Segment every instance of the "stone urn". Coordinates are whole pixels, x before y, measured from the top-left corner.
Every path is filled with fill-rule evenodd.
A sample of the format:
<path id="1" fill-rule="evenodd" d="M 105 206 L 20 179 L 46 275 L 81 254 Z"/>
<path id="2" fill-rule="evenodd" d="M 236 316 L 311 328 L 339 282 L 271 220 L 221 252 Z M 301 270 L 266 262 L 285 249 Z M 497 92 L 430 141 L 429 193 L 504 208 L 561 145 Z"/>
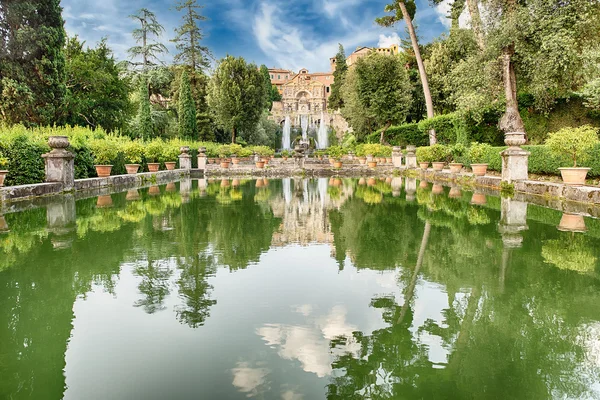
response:
<path id="1" fill-rule="evenodd" d="M 160 167 L 160 163 L 147 163 L 149 172 L 158 172 Z"/>
<path id="2" fill-rule="evenodd" d="M 165 166 L 167 169 L 168 170 L 174 170 L 176 165 L 176 162 L 165 162 Z"/>
<path id="3" fill-rule="evenodd" d="M 429 162 L 419 162 L 419 165 L 420 169 L 425 170 L 427 170 L 429 166 Z"/>
<path id="4" fill-rule="evenodd" d="M 436 171 L 442 171 L 445 164 L 444 162 L 432 162 L 433 170 Z"/>
<path id="5" fill-rule="evenodd" d="M 132 175 L 137 174 L 140 167 L 140 164 L 127 164 L 125 165 L 127 173 Z"/>
<path id="6" fill-rule="evenodd" d="M 95 167 L 98 177 L 103 178 L 111 176 L 111 172 L 113 165 L 95 165 Z"/>
<path id="7" fill-rule="evenodd" d="M 462 169 L 463 165 L 462 163 L 450 163 L 449 165 L 451 174 L 452 173 L 460 173 Z"/>
<path id="8" fill-rule="evenodd" d="M 584 218 L 582 215 L 579 215 L 567 213 L 563 213 L 559 225 L 557 229 L 561 231 L 578 232 L 584 232 L 587 230 Z"/>
<path id="9" fill-rule="evenodd" d="M 485 176 L 487 172 L 488 164 L 471 164 L 471 167 L 474 175 L 477 176 Z"/>
<path id="10" fill-rule="evenodd" d="M 563 183 L 567 185 L 578 186 L 585 185 L 586 176 L 590 168 L 559 168 L 562 177 Z"/>

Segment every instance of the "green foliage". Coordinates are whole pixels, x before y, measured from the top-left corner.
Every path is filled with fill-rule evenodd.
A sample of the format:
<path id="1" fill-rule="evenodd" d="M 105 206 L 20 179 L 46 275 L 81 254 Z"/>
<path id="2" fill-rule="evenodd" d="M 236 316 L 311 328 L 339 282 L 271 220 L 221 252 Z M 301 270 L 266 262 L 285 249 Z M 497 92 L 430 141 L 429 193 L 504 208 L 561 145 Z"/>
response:
<path id="1" fill-rule="evenodd" d="M 162 139 L 155 139 L 149 142 L 148 142 L 145 148 L 145 154 L 147 161 L 153 163 L 160 162 L 161 158 L 162 152 L 166 144 Z"/>
<path id="2" fill-rule="evenodd" d="M 418 128 L 424 135 L 428 135 L 428 132 L 433 128 L 436 132 L 437 141 L 443 144 L 454 144 L 457 140 L 457 124 L 460 118 L 457 114 L 445 114 L 422 120 L 418 124 Z"/>
<path id="3" fill-rule="evenodd" d="M 597 258 L 592 248 L 584 236 L 580 234 L 578 235 L 570 235 L 564 239 L 554 239 L 544 241 L 542 248 L 542 256 L 545 263 L 551 264 L 561 269 L 573 271 L 581 273 L 592 273 L 596 268 Z"/>
<path id="4" fill-rule="evenodd" d="M 129 99 L 129 91 L 128 80 L 120 77 L 120 70 L 107 44 L 106 39 L 102 39 L 95 48 L 84 48 L 85 42 L 80 42 L 77 36 L 68 39 L 65 52 L 66 58 L 66 73 L 67 91 L 63 117 L 64 123 L 71 125 L 88 126 L 93 128 L 101 126 L 110 132 L 123 129 L 131 115 L 132 109 Z"/>
<path id="5" fill-rule="evenodd" d="M 4 169 L 8 168 L 9 163 L 9 159 L 8 158 L 3 156 L 0 153 L 0 169 Z"/>
<path id="6" fill-rule="evenodd" d="M 435 161 L 434 158 L 432 150 L 430 146 L 421 146 L 423 147 L 418 147 L 416 150 L 416 155 L 418 162 L 430 162 Z"/>
<path id="7" fill-rule="evenodd" d="M 450 147 L 439 144 L 434 145 L 430 146 L 431 155 L 432 159 L 431 162 L 450 162 L 452 159 L 452 155 Z"/>
<path id="8" fill-rule="evenodd" d="M 56 123 L 60 118 L 66 91 L 65 80 L 65 59 L 63 51 L 65 40 L 64 22 L 61 13 L 60 0 L 23 0 L 0 3 L 0 117 L 7 124 L 21 123 L 30 126 L 42 126 Z"/>
<path id="9" fill-rule="evenodd" d="M 215 120 L 220 127 L 231 132 L 232 143 L 236 142 L 236 132 L 243 130 L 252 130 L 259 121 L 264 108 L 266 94 L 263 76 L 254 64 L 247 64 L 243 58 L 236 58 L 229 56 L 221 60 L 210 81 L 209 87 L 208 102 L 214 114 Z"/>
<path id="10" fill-rule="evenodd" d="M 92 152 L 96 165 L 109 165 L 117 158 L 119 151 L 120 145 L 118 139 L 114 137 L 107 136 L 106 138 L 100 139 L 93 139 L 89 142 L 89 146 Z"/>
<path id="11" fill-rule="evenodd" d="M 210 64 L 209 58 L 211 57 L 209 49 L 201 44 L 204 36 L 198 22 L 203 22 L 207 19 L 198 11 L 203 7 L 198 5 L 196 0 L 178 0 L 175 6 L 176 11 L 184 11 L 182 18 L 182 25 L 175 29 L 176 37 L 172 40 L 176 45 L 178 52 L 174 58 L 175 63 L 185 64 L 190 67 L 191 71 L 194 72 L 203 68 L 207 68 Z"/>
<path id="12" fill-rule="evenodd" d="M 139 110 L 136 118 L 137 122 L 137 128 L 136 137 L 142 138 L 144 140 L 148 140 L 154 136 L 154 132 L 150 106 L 148 86 L 145 79 L 141 79 L 139 89 Z"/>
<path id="13" fill-rule="evenodd" d="M 270 156 L 274 155 L 274 150 L 271 148 L 267 146 L 263 146 L 259 145 L 260 146 L 255 146 L 251 147 L 252 151 L 260 156 Z"/>
<path id="14" fill-rule="evenodd" d="M 333 110 L 336 110 L 342 108 L 344 104 L 344 97 L 345 97 L 342 93 L 342 88 L 346 74 L 348 70 L 348 67 L 346 63 L 346 57 L 343 46 L 339 44 L 338 52 L 335 57 L 335 69 L 333 73 L 333 77 L 334 81 L 331 87 L 331 92 L 330 96 L 328 100 L 328 107 Z"/>
<path id="15" fill-rule="evenodd" d="M 347 153 L 341 146 L 331 146 L 327 149 L 327 153 L 329 157 L 334 159 L 338 161 Z"/>
<path id="16" fill-rule="evenodd" d="M 267 67 L 264 64 L 260 66 L 260 72 L 263 78 L 264 92 L 266 93 L 265 100 L 265 110 L 271 110 L 273 101 L 276 101 L 272 98 L 274 97 L 274 92 L 273 87 L 278 94 L 277 88 L 271 84 L 270 74 Z"/>
<path id="17" fill-rule="evenodd" d="M 598 129 L 590 126 L 584 126 L 577 128 L 564 128 L 554 133 L 550 133 L 548 139 L 546 139 L 546 145 L 554 155 L 566 154 L 573 160 L 573 167 L 577 167 L 577 160 L 582 161 L 582 157 L 590 150 L 600 143 L 598 136 Z"/>
<path id="18" fill-rule="evenodd" d="M 484 143 L 472 143 L 468 150 L 468 154 L 470 163 L 472 164 L 485 163 L 486 159 L 486 155 L 488 154 L 492 147 L 488 144 Z"/>
<path id="19" fill-rule="evenodd" d="M 409 123 L 396 126 L 392 126 L 386 130 L 387 141 L 392 145 L 399 146 L 415 145 L 418 146 L 426 146 L 429 141 L 428 135 L 425 135 L 419 128 L 417 123 Z M 378 130 L 367 137 L 366 141 L 372 143 L 379 141 L 381 130 Z"/>
<path id="20" fill-rule="evenodd" d="M 292 154 L 293 153 L 289 150 L 284 149 L 284 150 L 281 151 L 281 156 L 284 157 L 290 157 Z"/>
<path id="21" fill-rule="evenodd" d="M 168 52 L 167 48 L 163 44 L 158 41 L 164 31 L 164 27 L 158 22 L 155 14 L 146 8 L 142 8 L 135 14 L 128 16 L 132 19 L 140 23 L 140 28 L 133 29 L 132 36 L 138 45 L 132 47 L 127 51 L 132 59 L 141 57 L 141 61 L 135 62 L 134 64 L 142 67 L 144 73 L 148 72 L 149 67 L 160 63 L 159 55 Z"/>
<path id="22" fill-rule="evenodd" d="M 131 164 L 141 164 L 143 160 L 144 152 L 144 148 L 143 144 L 137 141 L 126 141 L 122 144 L 121 149 L 126 163 Z"/>
<path id="23" fill-rule="evenodd" d="M 178 115 L 179 117 L 179 134 L 180 138 L 191 139 L 195 139 L 198 137 L 198 133 L 196 115 L 196 106 L 192 94 L 189 77 L 187 71 L 184 70 L 181 75 L 181 83 L 179 89 Z"/>

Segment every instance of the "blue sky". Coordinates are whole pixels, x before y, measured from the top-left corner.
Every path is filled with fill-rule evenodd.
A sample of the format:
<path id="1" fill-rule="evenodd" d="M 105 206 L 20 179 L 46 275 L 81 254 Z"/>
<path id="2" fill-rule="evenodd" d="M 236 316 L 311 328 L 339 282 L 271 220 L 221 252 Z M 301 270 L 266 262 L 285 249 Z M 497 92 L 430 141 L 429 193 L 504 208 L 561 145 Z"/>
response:
<path id="1" fill-rule="evenodd" d="M 206 35 L 204 42 L 218 59 L 228 54 L 240 56 L 258 64 L 296 70 L 305 67 L 314 72 L 329 70 L 329 58 L 335 55 L 339 43 L 343 44 L 348 55 L 358 46 L 388 45 L 405 36 L 405 27 L 403 22 L 392 28 L 381 28 L 374 23 L 374 18 L 383 15 L 384 6 L 389 0 L 199 0 L 204 6 L 203 14 L 210 19 L 201 25 Z M 174 29 L 179 23 L 181 15 L 172 8 L 174 0 L 62 0 L 63 14 L 68 35 L 77 35 L 91 46 L 105 36 L 118 59 L 126 59 L 126 50 L 134 44 L 130 32 L 137 26 L 128 16 L 143 6 L 156 13 L 159 21 L 166 29 L 163 40 L 172 54 L 165 56 L 165 61 L 169 60 L 175 50 L 173 44 L 168 41 L 174 36 Z M 446 17 L 448 7 L 445 3 L 435 8 L 431 7 L 426 0 L 417 0 L 417 12 L 415 20 L 422 43 L 426 43 L 448 29 L 449 21 Z"/>

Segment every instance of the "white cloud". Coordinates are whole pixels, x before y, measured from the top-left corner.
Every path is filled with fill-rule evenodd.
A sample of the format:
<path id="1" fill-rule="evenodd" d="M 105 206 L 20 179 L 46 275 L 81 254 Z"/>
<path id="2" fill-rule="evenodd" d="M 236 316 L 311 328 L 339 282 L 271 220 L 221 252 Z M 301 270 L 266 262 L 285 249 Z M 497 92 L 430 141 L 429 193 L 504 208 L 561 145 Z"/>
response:
<path id="1" fill-rule="evenodd" d="M 267 390 L 266 379 L 271 370 L 263 367 L 251 367 L 249 363 L 245 362 L 238 362 L 235 368 L 232 369 L 233 376 L 233 380 L 232 382 L 233 386 L 237 387 L 239 391 L 246 393 L 247 397 L 254 397 Z"/>
<path id="2" fill-rule="evenodd" d="M 450 0 L 444 0 L 434 8 L 439 20 L 446 28 L 450 28 L 452 24 L 451 19 L 447 17 L 450 15 L 451 8 L 451 4 L 452 4 Z M 465 7 L 459 18 L 459 28 L 466 28 L 470 27 L 470 16 L 468 12 L 466 7 Z"/>
<path id="3" fill-rule="evenodd" d="M 400 45 L 401 41 L 400 37 L 399 36 L 396 32 L 393 32 L 389 35 L 381 34 L 379 35 L 379 39 L 377 47 L 384 48 L 390 47 L 391 46 L 395 44 Z"/>

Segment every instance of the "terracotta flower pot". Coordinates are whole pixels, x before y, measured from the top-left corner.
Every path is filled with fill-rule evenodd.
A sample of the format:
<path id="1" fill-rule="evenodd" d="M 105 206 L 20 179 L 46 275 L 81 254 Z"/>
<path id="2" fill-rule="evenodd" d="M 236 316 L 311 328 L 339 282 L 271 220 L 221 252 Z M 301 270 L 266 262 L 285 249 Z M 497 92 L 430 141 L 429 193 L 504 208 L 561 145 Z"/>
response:
<path id="1" fill-rule="evenodd" d="M 332 166 L 334 164 L 335 160 L 333 158 L 329 158 L 329 162 Z"/>
<path id="2" fill-rule="evenodd" d="M 230 185 L 230 183 L 228 179 L 222 179 L 220 185 L 220 187 L 225 188 L 229 187 Z"/>
<path id="3" fill-rule="evenodd" d="M 109 177 L 111 173 L 112 165 L 95 165 L 96 170 L 98 177 L 102 178 L 105 177 Z"/>
<path id="4" fill-rule="evenodd" d="M 232 164 L 234 165 L 238 165 L 240 163 L 240 159 L 236 157 L 235 157 L 231 159 Z"/>
<path id="5" fill-rule="evenodd" d="M 99 208 L 105 208 L 110 207 L 113 205 L 112 198 L 110 195 L 99 195 L 97 199 L 97 205 L 95 205 Z"/>
<path id="6" fill-rule="evenodd" d="M 334 186 L 338 187 L 342 185 L 342 180 L 339 178 L 335 178 L 333 183 L 333 187 Z"/>
<path id="7" fill-rule="evenodd" d="M 436 195 L 442 194 L 444 191 L 444 189 L 442 185 L 438 184 L 434 184 L 432 187 L 432 193 Z"/>
<path id="8" fill-rule="evenodd" d="M 433 162 L 432 164 L 434 171 L 442 171 L 445 164 L 444 162 Z"/>
<path id="9" fill-rule="evenodd" d="M 569 185 L 585 185 L 585 180 L 588 172 L 591 168 L 559 168 L 562 178 L 564 184 Z"/>
<path id="10" fill-rule="evenodd" d="M 221 168 L 225 168 L 226 169 L 230 167 L 230 163 L 227 161 L 221 161 L 220 166 Z"/>
<path id="11" fill-rule="evenodd" d="M 483 205 L 487 203 L 487 200 L 485 194 L 476 192 L 475 194 L 474 192 L 471 200 L 471 204 L 478 205 Z"/>
<path id="12" fill-rule="evenodd" d="M 377 167 L 377 161 L 370 161 L 369 160 L 368 165 L 369 168 L 373 168 Z"/>
<path id="13" fill-rule="evenodd" d="M 126 195 L 126 200 L 129 201 L 133 201 L 138 200 L 140 199 L 140 195 L 137 189 L 131 189 L 130 191 L 129 189 Z"/>
<path id="14" fill-rule="evenodd" d="M 260 188 L 262 188 L 264 186 L 263 179 L 257 179 L 255 185 L 255 187 Z"/>
<path id="15" fill-rule="evenodd" d="M 429 184 L 427 181 L 421 180 L 423 181 L 420 181 L 419 187 L 422 188 L 428 188 Z"/>
<path id="16" fill-rule="evenodd" d="M 391 158 L 386 157 L 386 163 L 391 164 L 392 162 L 392 158 L 390 157 Z"/>
<path id="17" fill-rule="evenodd" d="M 265 165 L 265 162 L 261 161 L 255 163 L 256 167 L 260 169 L 263 169 Z"/>
<path id="18" fill-rule="evenodd" d="M 4 216 L 2 215 L 0 215 L 0 233 L 8 233 L 9 231 L 9 227 Z"/>
<path id="19" fill-rule="evenodd" d="M 340 161 L 335 161 L 333 164 L 334 168 L 342 168 L 343 163 Z"/>
<path id="20" fill-rule="evenodd" d="M 238 179 L 233 179 L 232 182 L 232 186 L 235 187 L 239 187 L 240 184 L 240 180 Z"/>
<path id="21" fill-rule="evenodd" d="M 208 162 L 209 164 L 213 164 L 215 163 L 215 159 L 213 158 L 208 158 Z"/>
<path id="22" fill-rule="evenodd" d="M 585 222 L 584 217 L 580 215 L 565 213 L 563 213 L 559 225 L 557 229 L 561 231 L 580 232 L 584 232 L 587 230 Z"/>
<path id="23" fill-rule="evenodd" d="M 160 194 L 160 190 L 159 186 L 151 186 L 149 189 L 149 195 L 154 196 L 158 195 Z"/>
<path id="24" fill-rule="evenodd" d="M 140 165 L 138 164 L 127 164 L 125 165 L 127 173 L 128 174 L 137 174 L 140 167 Z"/>
<path id="25" fill-rule="evenodd" d="M 167 184 L 165 190 L 168 192 L 175 192 L 176 190 L 176 186 L 174 182 L 171 182 Z"/>
<path id="26" fill-rule="evenodd" d="M 471 164 L 471 167 L 474 175 L 477 176 L 485 176 L 486 172 L 487 172 L 488 164 Z"/>
<path id="27" fill-rule="evenodd" d="M 167 169 L 168 170 L 174 170 L 176 165 L 176 162 L 165 162 L 165 166 Z"/>
<path id="28" fill-rule="evenodd" d="M 425 170 L 427 170 L 429 166 L 429 162 L 419 162 L 419 165 L 420 169 Z"/>
<path id="29" fill-rule="evenodd" d="M 289 157 L 285 156 L 281 158 L 284 160 L 282 161 L 286 161 L 289 159 L 287 158 Z"/>
<path id="30" fill-rule="evenodd" d="M 366 184 L 366 179 L 364 178 L 360 178 L 358 182 L 359 183 L 357 184 L 362 186 Z"/>
<path id="31" fill-rule="evenodd" d="M 372 177 L 368 179 L 367 184 L 369 186 L 374 186 L 377 182 L 378 181 L 374 178 Z"/>
<path id="32" fill-rule="evenodd" d="M 3 187 L 4 185 L 5 178 L 8 173 L 8 171 L 4 170 L 0 170 L 0 187 Z"/>
<path id="33" fill-rule="evenodd" d="M 362 165 L 366 164 L 366 157 L 360 157 L 359 159 L 359 163 Z"/>
<path id="34" fill-rule="evenodd" d="M 262 157 L 261 159 L 262 163 L 263 161 L 265 165 L 268 165 L 270 159 L 267 157 Z"/>
<path id="35" fill-rule="evenodd" d="M 148 163 L 148 168 L 149 172 L 158 172 L 160 167 L 160 163 Z"/>
<path id="36" fill-rule="evenodd" d="M 462 193 L 460 188 L 458 187 L 452 187 L 450 190 L 449 195 L 447 195 L 451 198 L 458 198 L 462 196 Z"/>
<path id="37" fill-rule="evenodd" d="M 450 168 L 450 172 L 453 173 L 460 173 L 462 169 L 463 164 L 461 163 L 451 163 L 449 164 Z"/>

